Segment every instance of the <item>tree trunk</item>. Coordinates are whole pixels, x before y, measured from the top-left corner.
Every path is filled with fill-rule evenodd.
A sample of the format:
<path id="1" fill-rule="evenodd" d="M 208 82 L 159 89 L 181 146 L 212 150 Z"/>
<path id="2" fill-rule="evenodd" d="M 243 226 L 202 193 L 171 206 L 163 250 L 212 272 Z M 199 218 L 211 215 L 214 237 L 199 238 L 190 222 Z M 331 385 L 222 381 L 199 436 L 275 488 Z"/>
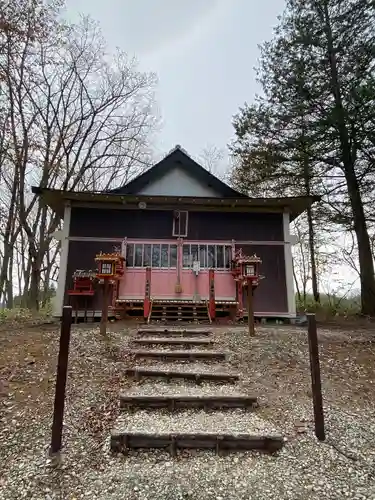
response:
<path id="1" fill-rule="evenodd" d="M 14 187 L 12 194 L 11 203 L 11 207 L 9 212 L 3 239 L 3 258 L 1 263 L 0 276 L 0 295 L 5 292 L 5 288 L 8 281 L 12 281 L 12 275 L 9 275 L 9 270 L 13 256 L 13 247 L 17 239 L 18 229 L 16 229 L 16 217 L 14 211 L 15 202 L 16 196 L 16 190 Z"/>
<path id="2" fill-rule="evenodd" d="M 27 265 L 23 264 L 25 267 L 24 271 L 24 289 L 22 297 L 22 307 L 28 307 L 29 305 L 29 291 L 31 275 L 31 261 L 30 256 L 27 260 Z"/>
<path id="3" fill-rule="evenodd" d="M 301 296 L 301 292 L 300 290 L 298 281 L 295 269 L 295 265 L 293 260 L 293 276 L 295 284 L 297 294 L 297 298 L 300 305 L 301 303 L 302 298 Z"/>
<path id="4" fill-rule="evenodd" d="M 353 216 L 354 228 L 357 240 L 361 291 L 361 312 L 366 315 L 375 316 L 375 288 L 374 267 L 370 241 L 361 197 L 358 188 L 358 183 L 354 172 L 345 173 Z"/>
<path id="5" fill-rule="evenodd" d="M 28 307 L 33 310 L 38 311 L 39 309 L 39 297 L 40 293 L 39 287 L 41 274 L 40 267 L 37 262 L 32 262 L 31 267 L 30 284 L 28 296 Z"/>
<path id="6" fill-rule="evenodd" d="M 11 310 L 14 306 L 13 284 L 13 259 L 14 255 L 13 246 L 9 256 L 8 278 L 6 282 L 7 298 L 7 308 Z"/>
<path id="7" fill-rule="evenodd" d="M 8 309 L 12 309 L 14 307 L 14 303 L 13 288 L 12 280 L 7 280 L 6 285 L 6 293 L 7 295 L 6 306 Z"/>
<path id="8" fill-rule="evenodd" d="M 336 126 L 339 133 L 339 137 L 342 153 L 343 168 L 347 186 L 353 216 L 354 230 L 356 235 L 358 248 L 360 278 L 361 290 L 361 312 L 366 315 L 375 316 L 375 284 L 374 267 L 370 242 L 363 205 L 358 182 L 355 171 L 355 164 L 356 158 L 354 158 L 351 150 L 348 130 L 345 119 L 346 115 L 343 104 L 338 72 L 336 54 L 333 42 L 333 38 L 328 8 L 328 4 L 324 4 L 325 28 L 327 39 L 327 49 L 330 66 L 331 78 L 331 88 L 335 103 Z"/>
<path id="9" fill-rule="evenodd" d="M 320 303 L 320 296 L 318 286 L 318 282 L 316 265 L 315 242 L 314 226 L 311 207 L 308 207 L 307 211 L 308 229 L 308 236 L 310 255 L 311 271 L 311 275 L 313 295 L 315 303 Z"/>

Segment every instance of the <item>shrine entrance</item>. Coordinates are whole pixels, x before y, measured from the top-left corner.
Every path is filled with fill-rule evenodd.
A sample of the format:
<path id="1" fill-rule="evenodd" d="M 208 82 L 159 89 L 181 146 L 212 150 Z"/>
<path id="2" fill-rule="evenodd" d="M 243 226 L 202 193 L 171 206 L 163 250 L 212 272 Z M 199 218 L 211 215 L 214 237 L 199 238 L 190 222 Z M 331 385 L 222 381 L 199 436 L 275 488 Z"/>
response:
<path id="1" fill-rule="evenodd" d="M 126 260 L 125 274 L 120 282 L 119 291 L 119 300 L 143 300 L 145 293 L 146 269 L 151 267 L 151 300 L 207 301 L 209 297 L 209 270 L 214 268 L 215 276 L 215 301 L 236 301 L 236 285 L 231 272 L 232 242 L 197 242 L 180 240 L 161 241 L 127 240 L 123 246 L 123 254 Z"/>

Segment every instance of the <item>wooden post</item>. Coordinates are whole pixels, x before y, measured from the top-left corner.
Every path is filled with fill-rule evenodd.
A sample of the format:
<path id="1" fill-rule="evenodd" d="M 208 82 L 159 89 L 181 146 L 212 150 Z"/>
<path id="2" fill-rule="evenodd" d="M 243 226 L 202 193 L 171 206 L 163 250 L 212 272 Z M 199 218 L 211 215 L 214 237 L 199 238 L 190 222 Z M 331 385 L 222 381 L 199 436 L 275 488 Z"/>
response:
<path id="1" fill-rule="evenodd" d="M 209 311 L 211 319 L 212 320 L 214 320 L 216 316 L 215 294 L 215 276 L 214 269 L 209 269 Z"/>
<path id="2" fill-rule="evenodd" d="M 255 336 L 254 316 L 253 299 L 253 288 L 251 284 L 250 283 L 247 287 L 248 301 L 248 327 L 249 335 L 251 336 Z"/>
<path id="3" fill-rule="evenodd" d="M 144 317 L 145 321 L 147 321 L 150 313 L 151 305 L 151 267 L 147 267 L 146 270 L 145 294 L 144 301 Z"/>
<path id="4" fill-rule="evenodd" d="M 106 335 L 106 331 L 108 319 L 108 309 L 109 281 L 108 279 L 104 279 L 103 293 L 102 310 L 100 326 L 100 334 L 104 336 Z"/>
<path id="5" fill-rule="evenodd" d="M 238 318 L 242 320 L 244 316 L 244 302 L 243 298 L 244 296 L 244 292 L 242 284 L 240 281 L 237 281 L 236 284 L 237 289 L 238 307 Z"/>
<path id="6" fill-rule="evenodd" d="M 315 314 L 307 314 L 308 324 L 308 338 L 311 374 L 314 415 L 315 429 L 315 434 L 318 440 L 323 441 L 325 440 L 325 434 L 324 417 L 322 397 L 321 381 L 319 357 L 319 351 L 317 333 L 316 319 Z"/>
<path id="7" fill-rule="evenodd" d="M 65 394 L 69 349 L 72 318 L 72 306 L 64 306 L 62 315 L 60 339 L 57 369 L 53 419 L 50 455 L 54 455 L 59 453 L 61 449 L 62 439 L 63 419 L 65 398 Z"/>

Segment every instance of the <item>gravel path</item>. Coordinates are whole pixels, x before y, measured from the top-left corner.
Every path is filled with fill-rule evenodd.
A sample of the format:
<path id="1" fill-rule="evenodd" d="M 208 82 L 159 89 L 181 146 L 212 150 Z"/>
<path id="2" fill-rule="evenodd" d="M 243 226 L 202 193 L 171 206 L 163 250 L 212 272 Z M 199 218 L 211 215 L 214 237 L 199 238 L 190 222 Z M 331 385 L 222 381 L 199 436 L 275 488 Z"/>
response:
<path id="1" fill-rule="evenodd" d="M 247 452 L 220 457 L 210 452 L 183 452 L 174 460 L 162 451 L 131 453 L 126 457 L 110 455 L 109 450 L 109 433 L 119 415 L 118 392 L 127 392 L 129 384 L 123 375 L 124 365 L 128 366 L 128 359 L 122 356 L 132 332 L 119 330 L 113 333 L 108 344 L 100 338 L 97 327 L 73 327 L 69 366 L 68 387 L 63 442 L 63 461 L 59 468 L 53 467 L 48 457 L 57 350 L 58 332 L 55 328 L 5 331 L 0 341 L 0 500 L 28 499 L 33 500 L 177 500 L 181 499 L 204 500 L 270 500 L 375 499 L 374 457 L 375 401 L 374 373 L 375 355 L 373 346 L 354 344 L 358 337 L 355 332 L 325 331 L 322 336 L 321 355 L 327 429 L 327 443 L 317 443 L 313 433 L 306 332 L 292 328 L 257 328 L 257 338 L 249 340 L 243 327 L 215 329 L 214 340 L 234 352 L 224 371 L 240 372 L 244 380 L 238 385 L 201 384 L 200 392 L 213 388 L 215 392 L 238 390 L 242 393 L 261 396 L 264 401 L 256 413 L 244 414 L 239 419 L 253 417 L 287 436 L 286 446 L 275 456 Z M 191 384 L 146 382 L 132 386 L 132 392 L 152 386 L 161 387 L 195 389 Z M 200 369 L 215 369 L 215 365 L 199 364 Z M 182 364 L 188 370 L 198 364 Z M 193 411 L 194 419 L 202 413 Z M 145 425 L 145 419 L 136 424 Z M 365 330 L 359 334 L 366 337 Z"/>

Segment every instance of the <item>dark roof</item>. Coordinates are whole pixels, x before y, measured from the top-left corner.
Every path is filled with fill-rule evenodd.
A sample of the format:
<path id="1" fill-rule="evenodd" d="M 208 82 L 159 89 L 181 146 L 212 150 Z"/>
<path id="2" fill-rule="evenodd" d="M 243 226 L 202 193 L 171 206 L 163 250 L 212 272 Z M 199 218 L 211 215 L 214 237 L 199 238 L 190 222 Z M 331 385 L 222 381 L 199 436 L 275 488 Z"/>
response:
<path id="1" fill-rule="evenodd" d="M 181 207 L 190 210 L 203 210 L 248 212 L 249 211 L 267 212 L 271 211 L 276 212 L 289 211 L 291 220 L 296 218 L 315 202 L 320 201 L 320 196 L 312 196 L 269 198 L 231 197 L 219 198 L 164 196 L 122 194 L 110 192 L 92 192 L 88 191 L 78 192 L 36 187 L 32 187 L 32 192 L 41 196 L 43 202 L 62 218 L 64 214 L 64 207 L 66 202 L 80 202 L 105 206 L 109 204 L 114 208 L 123 206 L 138 210 L 140 201 L 146 203 L 147 208 L 156 210 L 160 207 L 174 209 Z"/>
<path id="2" fill-rule="evenodd" d="M 173 209 L 180 207 L 184 209 L 193 210 L 233 211 L 242 212 L 252 211 L 263 212 L 276 212 L 289 211 L 291 222 L 315 202 L 320 201 L 320 196 L 281 197 L 275 198 L 251 198 L 234 190 L 209 172 L 192 159 L 180 146 L 176 146 L 166 157 L 150 169 L 122 187 L 106 191 L 70 191 L 37 187 L 32 187 L 32 192 L 40 196 L 43 202 L 62 218 L 64 214 L 64 209 L 66 202 L 80 202 L 113 207 L 122 206 L 133 209 L 139 209 L 139 202 L 144 202 L 148 209 L 168 208 Z M 177 166 L 184 169 L 202 183 L 216 190 L 222 196 L 216 197 L 182 196 L 146 195 L 138 194 L 145 186 L 166 174 Z"/>
<path id="3" fill-rule="evenodd" d="M 137 194 L 146 186 L 166 174 L 177 166 L 183 169 L 195 178 L 201 183 L 206 185 L 214 189 L 223 197 L 236 197 L 247 198 L 247 196 L 234 190 L 209 172 L 195 161 L 178 145 L 169 153 L 169 154 L 151 168 L 128 183 L 121 187 L 107 191 L 108 193 L 117 194 Z"/>

